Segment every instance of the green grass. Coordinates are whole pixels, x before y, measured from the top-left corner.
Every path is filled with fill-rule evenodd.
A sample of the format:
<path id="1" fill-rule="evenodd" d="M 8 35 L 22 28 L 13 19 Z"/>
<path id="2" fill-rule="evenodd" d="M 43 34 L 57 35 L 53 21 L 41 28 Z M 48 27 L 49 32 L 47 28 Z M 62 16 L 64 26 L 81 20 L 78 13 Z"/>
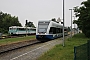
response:
<path id="1" fill-rule="evenodd" d="M 28 37 L 23 37 L 13 38 L 1 39 L 0 41 L 0 45 L 4 45 L 14 43 L 22 41 L 25 41 L 35 39 L 35 36 L 26 36 Z"/>
<path id="2" fill-rule="evenodd" d="M 77 34 L 75 35 L 71 38 L 68 38 L 65 42 L 65 47 L 62 46 L 62 44 L 57 45 L 52 49 L 48 51 L 43 55 L 39 58 L 36 60 L 74 60 L 74 46 L 77 46 L 87 43 L 87 40 L 90 40 L 83 35 L 85 34 Z"/>

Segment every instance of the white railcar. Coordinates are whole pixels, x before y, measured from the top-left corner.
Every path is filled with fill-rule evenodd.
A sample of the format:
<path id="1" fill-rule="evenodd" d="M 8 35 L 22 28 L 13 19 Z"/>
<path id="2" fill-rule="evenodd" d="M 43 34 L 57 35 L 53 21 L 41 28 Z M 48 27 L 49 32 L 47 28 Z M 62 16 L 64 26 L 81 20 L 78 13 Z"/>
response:
<path id="1" fill-rule="evenodd" d="M 54 39 L 60 37 L 64 36 L 63 35 L 63 27 L 64 26 L 60 25 L 61 24 L 53 21 L 39 21 L 38 24 L 38 26 L 36 30 L 36 39 L 42 41 L 46 40 L 47 39 Z"/>
<path id="2" fill-rule="evenodd" d="M 13 26 L 9 27 L 9 34 L 14 35 L 18 35 L 31 34 L 35 34 L 36 32 L 36 28 L 28 27 L 22 27 L 16 26 Z"/>

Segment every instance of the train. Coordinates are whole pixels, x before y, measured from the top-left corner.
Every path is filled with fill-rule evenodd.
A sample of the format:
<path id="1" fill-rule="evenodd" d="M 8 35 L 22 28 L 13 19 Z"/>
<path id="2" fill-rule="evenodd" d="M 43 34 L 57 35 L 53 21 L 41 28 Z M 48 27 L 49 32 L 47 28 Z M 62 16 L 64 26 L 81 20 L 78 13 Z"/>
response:
<path id="1" fill-rule="evenodd" d="M 13 26 L 9 27 L 9 34 L 12 35 L 25 35 L 28 34 L 26 35 L 36 34 L 36 28 L 30 27 L 24 27 L 16 26 Z"/>
<path id="2" fill-rule="evenodd" d="M 52 40 L 56 38 L 62 37 L 63 35 L 63 26 L 59 23 L 49 20 L 50 21 L 38 21 L 38 27 L 36 29 L 36 39 L 40 41 L 43 41 Z M 64 27 L 64 31 L 65 35 L 68 35 L 67 28 L 68 27 Z"/>

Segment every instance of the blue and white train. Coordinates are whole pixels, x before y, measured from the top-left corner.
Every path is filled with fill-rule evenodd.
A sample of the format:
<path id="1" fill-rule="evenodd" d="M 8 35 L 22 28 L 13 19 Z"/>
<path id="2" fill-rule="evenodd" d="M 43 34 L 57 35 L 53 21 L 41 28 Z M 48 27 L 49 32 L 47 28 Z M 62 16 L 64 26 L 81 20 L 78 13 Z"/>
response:
<path id="1" fill-rule="evenodd" d="M 36 34 L 36 28 L 28 27 L 22 27 L 16 26 L 12 26 L 10 27 L 9 28 L 9 34 L 12 35 L 19 35 L 32 34 Z"/>
<path id="2" fill-rule="evenodd" d="M 53 21 L 39 21 L 38 23 L 38 27 L 36 29 L 36 39 L 40 41 L 44 41 L 45 40 L 46 42 L 47 39 L 51 39 L 49 40 L 54 39 L 60 37 L 64 36 L 63 35 L 63 27 L 64 26 L 60 25 L 61 24 Z M 65 31 L 67 31 L 67 28 L 65 26 Z M 65 32 L 65 35 L 67 35 L 67 32 Z"/>

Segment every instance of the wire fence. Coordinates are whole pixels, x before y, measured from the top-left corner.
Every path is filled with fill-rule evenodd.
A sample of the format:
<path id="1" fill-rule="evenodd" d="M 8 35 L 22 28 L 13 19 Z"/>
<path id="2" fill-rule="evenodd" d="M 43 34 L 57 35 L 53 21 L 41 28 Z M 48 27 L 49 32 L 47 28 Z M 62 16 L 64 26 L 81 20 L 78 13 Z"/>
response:
<path id="1" fill-rule="evenodd" d="M 74 49 L 74 60 L 90 60 L 90 41 L 89 39 L 87 43 L 76 47 L 75 45 Z"/>

